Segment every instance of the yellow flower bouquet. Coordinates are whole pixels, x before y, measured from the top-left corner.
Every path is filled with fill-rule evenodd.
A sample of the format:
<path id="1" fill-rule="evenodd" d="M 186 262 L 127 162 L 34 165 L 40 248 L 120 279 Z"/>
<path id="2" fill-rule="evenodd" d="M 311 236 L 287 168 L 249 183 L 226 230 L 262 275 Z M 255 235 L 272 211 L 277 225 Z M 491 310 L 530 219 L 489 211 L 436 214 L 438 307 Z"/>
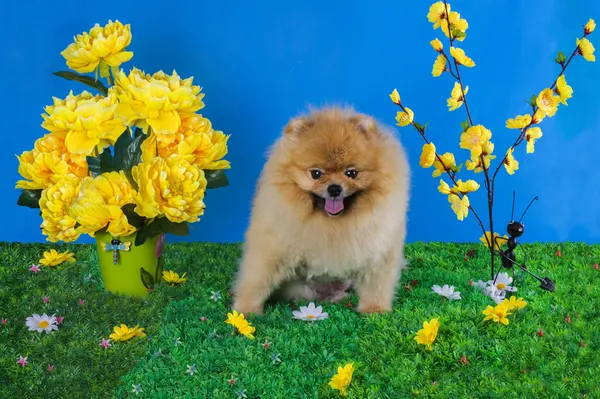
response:
<path id="1" fill-rule="evenodd" d="M 131 41 L 130 25 L 110 21 L 103 28 L 97 24 L 88 32 L 81 34 L 61 53 L 71 71 L 53 72 L 57 76 L 82 83 L 95 90 L 97 94 L 84 90 L 76 94 L 72 91 L 64 98 L 53 98 L 53 104 L 44 108 L 42 127 L 48 132 L 34 142 L 34 148 L 17 156 L 19 163 L 18 171 L 23 178 L 15 186 L 22 191 L 17 203 L 22 206 L 40 209 L 42 232 L 50 242 L 73 242 L 85 233 L 94 238 L 98 233 L 108 233 L 115 238 L 135 234 L 135 247 L 142 244 L 148 239 L 165 234 L 188 235 L 188 224 L 199 221 L 205 210 L 205 190 L 229 185 L 224 170 L 230 168 L 230 163 L 222 158 L 227 154 L 228 135 L 213 129 L 211 121 L 197 112 L 204 107 L 202 89 L 192 82 L 193 78 L 182 79 L 175 71 L 170 75 L 162 71 L 150 75 L 135 67 L 126 72 L 119 67 L 134 56 L 127 48 Z"/>

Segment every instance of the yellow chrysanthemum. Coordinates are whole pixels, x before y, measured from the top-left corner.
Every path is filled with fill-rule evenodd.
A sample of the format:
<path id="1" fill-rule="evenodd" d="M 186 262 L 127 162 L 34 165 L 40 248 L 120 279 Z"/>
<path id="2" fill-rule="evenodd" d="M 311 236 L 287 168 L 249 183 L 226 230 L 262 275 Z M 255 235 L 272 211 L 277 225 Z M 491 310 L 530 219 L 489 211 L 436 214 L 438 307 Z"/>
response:
<path id="1" fill-rule="evenodd" d="M 107 227 L 107 232 L 114 236 L 127 236 L 136 231 L 135 227 L 129 224 L 126 216 L 121 209 L 125 204 L 133 204 L 136 193 L 123 171 L 104 173 L 81 184 L 80 195 L 71 207 L 71 214 L 80 225 L 77 229 L 81 234 L 88 234 L 93 237 L 98 230 Z"/>
<path id="2" fill-rule="evenodd" d="M 466 38 L 466 31 L 468 28 L 468 24 L 467 20 L 460 18 L 460 14 L 456 12 L 452 11 L 449 15 L 448 21 L 449 21 L 452 32 L 453 32 L 452 37 L 461 42 Z M 447 37 L 450 37 L 448 26 L 448 22 L 441 23 L 441 29 Z M 454 31 L 461 32 L 458 36 Z"/>
<path id="3" fill-rule="evenodd" d="M 115 332 L 110 334 L 110 339 L 117 341 L 126 341 L 135 337 L 144 337 L 147 335 L 143 332 L 145 329 L 138 326 L 131 328 L 124 324 L 119 325 L 121 326 L 115 326 L 113 330 Z"/>
<path id="4" fill-rule="evenodd" d="M 56 242 L 60 241 L 69 242 L 75 241 L 79 238 L 80 234 L 75 228 L 76 220 L 70 213 L 72 205 L 79 195 L 82 179 L 81 179 L 69 173 L 56 183 L 43 190 L 39 202 L 40 210 L 43 221 L 41 225 L 42 233 L 47 236 L 47 240 L 51 242 Z M 84 179 L 86 181 L 89 177 Z"/>
<path id="5" fill-rule="evenodd" d="M 436 29 L 442 25 L 447 17 L 447 12 L 450 12 L 450 5 L 447 6 L 447 11 L 445 5 L 443 1 L 438 1 L 430 6 L 429 11 L 427 17 L 430 23 L 433 23 L 433 28 Z"/>
<path id="6" fill-rule="evenodd" d="M 254 339 L 255 338 L 253 334 L 255 331 L 255 327 L 251 326 L 251 325 L 245 318 L 243 313 L 239 313 L 235 310 L 233 310 L 233 313 L 228 313 L 227 316 L 228 317 L 225 323 L 229 324 L 236 328 L 232 333 L 233 335 L 236 331 L 250 339 Z"/>
<path id="7" fill-rule="evenodd" d="M 108 24 L 103 27 L 97 24 L 88 32 L 78 34 L 75 38 L 75 42 L 70 44 L 67 48 L 60 53 L 66 60 L 67 65 L 72 69 L 80 73 L 88 73 L 99 69 L 101 77 L 109 76 L 109 67 L 118 67 L 123 63 L 129 61 L 133 56 L 133 52 L 125 51 L 126 47 L 131 43 L 131 33 L 129 24 L 124 25 L 117 20 L 113 23 L 110 19 Z"/>
<path id="8" fill-rule="evenodd" d="M 471 159 L 466 161 L 465 164 L 468 170 L 474 171 L 474 173 L 479 173 L 483 171 L 483 167 L 489 170 L 491 160 L 495 159 L 497 155 L 492 155 L 494 147 L 494 145 L 491 141 L 487 141 L 481 148 L 481 153 L 471 153 Z M 483 162 L 481 161 L 483 157 Z"/>
<path id="9" fill-rule="evenodd" d="M 227 143 L 229 136 L 220 131 L 213 130 L 210 120 L 197 114 L 192 114 L 183 117 L 181 125 L 177 133 L 172 135 L 152 135 L 145 140 L 142 144 L 142 160 L 147 163 L 153 158 L 157 156 L 165 159 L 174 154 L 181 154 L 185 160 L 203 170 L 207 170 L 230 169 L 230 162 L 222 159 L 228 152 Z"/>
<path id="10" fill-rule="evenodd" d="M 572 87 L 567 84 L 566 79 L 564 74 L 557 79 L 556 85 L 555 92 L 559 97 L 560 102 L 565 105 L 568 105 L 566 100 L 572 97 L 573 91 Z"/>
<path id="11" fill-rule="evenodd" d="M 185 160 L 182 155 L 175 154 L 166 159 L 157 157 L 139 164 L 132 168 L 132 176 L 140 188 L 134 202 L 137 204 L 135 212 L 150 219 L 164 215 L 172 222 L 195 222 L 199 220 L 199 216 L 203 215 L 205 207 L 203 200 L 207 182 L 203 171 Z"/>
<path id="12" fill-rule="evenodd" d="M 106 147 L 114 144 L 120 135 L 124 132 L 125 128 L 121 119 L 114 116 L 117 109 L 117 97 L 110 91 L 107 97 L 94 95 L 86 91 L 76 95 L 71 91 L 65 99 L 53 98 L 54 105 L 45 107 L 46 114 L 42 114 L 44 121 L 41 126 L 51 132 L 65 134 L 65 144 L 70 153 L 77 154 L 92 155 L 95 148 L 99 153 Z"/>
<path id="13" fill-rule="evenodd" d="M 502 303 L 506 305 L 508 309 L 508 311 L 513 312 L 516 310 L 522 309 L 522 308 L 526 307 L 527 303 L 523 298 L 516 298 L 515 296 L 511 296 L 510 299 L 506 298 L 504 299 Z"/>
<path id="14" fill-rule="evenodd" d="M 61 133 L 49 133 L 36 140 L 33 150 L 24 152 L 17 156 L 19 163 L 18 173 L 26 179 L 17 182 L 16 188 L 33 189 L 44 189 L 56 183 L 66 175 L 71 174 L 79 178 L 85 177 L 88 173 L 88 167 L 85 155 L 81 154 L 71 154 L 67 149 L 65 145 L 65 134 Z"/>
<path id="15" fill-rule="evenodd" d="M 160 71 L 152 75 L 147 74 L 134 67 L 127 76 L 122 70 L 115 74 L 116 85 L 114 87 L 119 100 L 118 115 L 124 118 L 128 126 L 137 125 L 148 135 L 150 127 L 152 132 L 158 134 L 174 134 L 179 130 L 182 115 L 194 113 L 204 107 L 202 100 L 204 96 L 200 87 L 192 84 L 193 77 L 182 80 L 174 70 L 172 76 Z"/>
<path id="16" fill-rule="evenodd" d="M 450 49 L 451 54 L 458 63 L 467 67 L 474 67 L 475 65 L 474 61 L 466 55 L 463 49 L 452 46 Z"/>
<path id="17" fill-rule="evenodd" d="M 519 162 L 514 158 L 513 154 L 514 148 L 510 147 L 508 151 L 505 159 L 503 163 L 504 166 L 508 174 L 513 175 L 515 171 L 519 169 Z"/>
<path id="18" fill-rule="evenodd" d="M 494 232 L 493 239 L 491 237 L 491 233 L 487 230 L 484 235 L 481 236 L 479 240 L 487 247 L 489 248 L 490 244 L 494 244 L 494 249 L 499 250 L 502 245 L 505 244 L 508 239 L 508 237 L 505 233 L 505 235 L 501 237 L 500 236 L 497 232 Z"/>
<path id="19" fill-rule="evenodd" d="M 492 321 L 497 323 L 501 323 L 508 326 L 509 322 L 507 316 L 511 314 L 509 310 L 508 305 L 504 303 L 500 303 L 494 307 L 488 305 L 486 309 L 482 312 L 485 316 L 484 321 L 488 320 L 492 320 Z"/>
<path id="20" fill-rule="evenodd" d="M 465 195 L 461 198 L 457 195 L 452 193 L 448 196 L 448 200 L 451 204 L 451 208 L 455 213 L 459 221 L 463 221 L 468 215 L 469 210 L 470 202 L 467 195 Z"/>
<path id="21" fill-rule="evenodd" d="M 56 266 L 64 262 L 75 262 L 74 253 L 67 251 L 59 253 L 54 249 L 50 249 L 50 251 L 44 251 L 42 259 L 39 260 L 39 264 L 47 266 L 52 267 Z"/>
<path id="22" fill-rule="evenodd" d="M 185 277 L 186 273 L 184 272 L 182 276 L 179 276 L 179 274 L 171 270 L 167 270 L 169 271 L 163 271 L 162 274 L 163 280 L 164 280 L 170 285 L 178 285 L 183 283 L 187 281 L 187 278 Z"/>
<path id="23" fill-rule="evenodd" d="M 397 112 L 396 118 L 397 124 L 398 126 L 402 126 L 403 127 L 413 123 L 414 113 L 410 108 L 406 107 L 404 108 L 405 112 Z"/>
<path id="24" fill-rule="evenodd" d="M 449 185 L 442 179 L 440 179 L 440 183 L 438 187 L 438 191 L 443 194 L 447 195 L 451 194 L 452 191 Z"/>
<path id="25" fill-rule="evenodd" d="M 443 45 L 441 41 L 438 39 L 436 38 L 430 42 L 430 44 L 433 48 L 436 51 L 441 53 L 443 49 Z"/>
<path id="26" fill-rule="evenodd" d="M 425 321 L 423 324 L 423 328 L 419 330 L 414 338 L 417 343 L 421 344 L 426 346 L 428 350 L 432 350 L 432 343 L 436 340 L 440 325 L 439 318 L 434 318 L 429 321 Z"/>
<path id="27" fill-rule="evenodd" d="M 397 90 L 398 89 L 394 89 L 392 93 L 389 95 L 392 101 L 396 104 L 400 104 L 400 96 Z"/>
<path id="28" fill-rule="evenodd" d="M 514 118 L 509 118 L 506 122 L 506 128 L 513 129 L 522 129 L 529 125 L 531 123 L 532 119 L 531 115 L 529 114 L 525 114 L 527 115 L 520 115 L 513 119 Z"/>
<path id="29" fill-rule="evenodd" d="M 354 369 L 353 363 L 349 363 L 342 367 L 338 366 L 337 374 L 333 375 L 328 384 L 332 389 L 339 390 L 342 396 L 347 396 L 347 390 L 352 380 Z"/>
<path id="30" fill-rule="evenodd" d="M 527 153 L 533 153 L 535 150 L 535 143 L 537 139 L 541 138 L 543 134 L 542 133 L 541 129 L 538 127 L 532 127 L 534 128 L 529 128 L 526 133 L 526 139 L 527 143 L 526 148 Z"/>
<path id="31" fill-rule="evenodd" d="M 584 38 L 580 39 L 576 39 L 578 54 L 582 55 L 587 61 L 593 62 L 595 61 L 595 57 L 594 53 L 595 49 L 593 45 L 588 39 L 584 37 Z"/>
<path id="32" fill-rule="evenodd" d="M 453 153 L 446 152 L 437 159 L 437 156 L 433 164 L 435 169 L 432 173 L 432 177 L 437 177 L 454 167 L 456 166 L 455 158 Z"/>
<path id="33" fill-rule="evenodd" d="M 451 97 L 447 99 L 447 106 L 449 107 L 449 111 L 453 111 L 461 107 L 464 102 L 467 92 L 468 94 L 469 86 L 464 87 L 464 93 L 459 83 L 455 82 L 453 88 L 451 92 Z"/>
<path id="34" fill-rule="evenodd" d="M 532 124 L 537 124 L 541 122 L 546 116 L 545 112 L 542 109 L 538 108 L 535 112 L 532 118 Z"/>
<path id="35" fill-rule="evenodd" d="M 446 59 L 442 54 L 438 55 L 433 65 L 432 72 L 431 72 L 433 77 L 438 77 L 444 72 L 447 70 L 447 63 Z"/>
<path id="36" fill-rule="evenodd" d="M 460 141 L 460 148 L 471 150 L 471 158 L 478 158 L 483 151 L 483 146 L 487 144 L 492 136 L 491 131 L 486 128 L 482 125 L 476 125 L 470 127 L 465 131 L 461 134 Z"/>
<path id="37" fill-rule="evenodd" d="M 595 30 L 596 24 L 594 20 L 593 19 L 589 19 L 584 28 L 584 31 L 585 35 L 589 35 L 590 34 Z"/>
<path id="38" fill-rule="evenodd" d="M 464 182 L 460 179 L 456 181 L 456 191 L 461 192 L 459 193 L 465 194 L 477 191 L 479 189 L 480 185 L 475 181 L 470 179 Z"/>
<path id="39" fill-rule="evenodd" d="M 436 158 L 436 149 L 434 144 L 432 143 L 428 143 L 423 145 L 419 163 L 421 167 L 426 168 L 428 168 L 432 166 Z"/>

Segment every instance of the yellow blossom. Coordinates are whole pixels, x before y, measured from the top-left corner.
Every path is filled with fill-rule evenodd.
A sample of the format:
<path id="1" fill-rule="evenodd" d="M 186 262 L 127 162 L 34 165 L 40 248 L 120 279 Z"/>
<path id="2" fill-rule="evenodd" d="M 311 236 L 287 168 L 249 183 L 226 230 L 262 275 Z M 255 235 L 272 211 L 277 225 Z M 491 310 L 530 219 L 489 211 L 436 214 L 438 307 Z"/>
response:
<path id="1" fill-rule="evenodd" d="M 464 19 L 460 18 L 460 14 L 454 11 L 449 14 L 448 22 L 441 23 L 441 29 L 447 37 L 450 37 L 448 26 L 449 21 L 452 32 L 452 37 L 461 42 L 466 38 L 466 31 L 468 28 L 468 22 Z M 461 32 L 457 36 L 455 31 Z"/>
<path id="2" fill-rule="evenodd" d="M 465 54 L 464 50 L 460 48 L 456 48 L 452 46 L 450 49 L 451 54 L 458 63 L 463 65 L 467 67 L 474 67 L 475 65 L 474 61 Z"/>
<path id="3" fill-rule="evenodd" d="M 531 115 L 529 114 L 525 114 L 527 115 L 520 115 L 513 119 L 514 118 L 509 118 L 506 122 L 506 127 L 510 129 L 522 129 L 529 125 L 531 123 L 532 119 Z"/>
<path id="4" fill-rule="evenodd" d="M 496 250 L 500 250 L 500 246 L 504 244 L 508 240 L 508 236 L 506 234 L 502 237 L 496 232 L 495 231 L 493 236 L 494 238 L 492 241 L 491 237 L 491 233 L 488 231 L 486 231 L 485 234 L 480 237 L 480 240 L 485 246 L 489 248 L 490 244 L 490 243 L 494 245 L 494 249 Z"/>
<path id="5" fill-rule="evenodd" d="M 224 322 L 229 324 L 236 328 L 236 331 L 250 339 L 254 339 L 255 338 L 253 334 L 255 331 L 255 327 L 251 326 L 249 322 L 244 318 L 244 313 L 239 313 L 235 310 L 233 310 L 233 313 L 228 313 L 227 315 L 228 319 Z"/>
<path id="6" fill-rule="evenodd" d="M 438 191 L 443 194 L 449 195 L 452 191 L 450 187 L 444 180 L 440 179 L 440 184 L 438 187 Z"/>
<path id="7" fill-rule="evenodd" d="M 85 177 L 88 173 L 88 167 L 85 155 L 81 154 L 71 154 L 67 149 L 65 145 L 65 133 L 49 133 L 35 140 L 34 149 L 30 151 L 26 151 L 16 157 L 19 162 L 18 173 L 26 179 L 17 182 L 16 188 L 33 189 L 44 189 L 56 183 L 66 175 L 73 175 L 79 178 Z"/>
<path id="8" fill-rule="evenodd" d="M 540 108 L 538 108 L 535 112 L 532 118 L 532 124 L 537 124 L 541 122 L 546 116 L 545 111 Z"/>
<path id="9" fill-rule="evenodd" d="M 472 170 L 476 173 L 479 173 L 483 171 L 483 167 L 489 170 L 491 160 L 495 159 L 497 155 L 492 155 L 494 147 L 494 145 L 491 141 L 487 141 L 481 148 L 481 153 L 471 153 L 471 160 L 467 160 L 465 164 L 468 170 Z M 481 162 L 483 157 L 483 163 Z"/>
<path id="10" fill-rule="evenodd" d="M 465 131 L 461 134 L 460 141 L 460 148 L 470 150 L 472 158 L 478 158 L 483 151 L 483 146 L 487 144 L 492 136 L 491 131 L 486 128 L 482 125 L 476 125 L 470 127 Z"/>
<path id="11" fill-rule="evenodd" d="M 397 112 L 396 118 L 397 124 L 398 126 L 402 126 L 403 127 L 413 123 L 414 113 L 410 108 L 406 107 L 404 108 L 405 112 Z"/>
<path id="12" fill-rule="evenodd" d="M 477 191 L 479 189 L 480 185 L 475 181 L 470 179 L 464 182 L 460 179 L 456 181 L 456 191 L 461 192 L 459 193 L 465 194 Z"/>
<path id="13" fill-rule="evenodd" d="M 210 120 L 197 114 L 192 114 L 182 117 L 180 128 L 176 134 L 168 135 L 150 135 L 142 144 L 142 160 L 146 162 L 157 156 L 166 159 L 175 154 L 180 154 L 188 162 L 204 170 L 230 169 L 229 161 L 221 159 L 228 153 L 227 143 L 229 136 L 220 131 L 213 130 Z"/>
<path id="14" fill-rule="evenodd" d="M 59 254 L 54 248 L 49 251 L 45 251 L 43 254 L 43 258 L 39 260 L 39 264 L 52 267 L 60 264 L 64 262 L 75 262 L 74 254 L 68 251 L 63 252 Z"/>
<path id="15" fill-rule="evenodd" d="M 436 158 L 436 149 L 434 144 L 432 143 L 427 143 L 423 145 L 419 163 L 421 167 L 426 168 L 428 168 L 432 166 Z"/>
<path id="16" fill-rule="evenodd" d="M 499 322 L 507 326 L 509 323 L 507 316 L 511 314 L 509 310 L 508 305 L 504 303 L 500 303 L 494 307 L 488 305 L 486 309 L 482 312 L 485 316 L 484 321 L 488 320 L 492 320 L 492 321 L 497 323 Z"/>
<path id="17" fill-rule="evenodd" d="M 440 156 L 437 160 L 437 156 L 433 164 L 435 169 L 432 173 L 432 177 L 437 177 L 448 170 L 456 166 L 455 158 L 453 153 L 446 152 L 446 153 Z"/>
<path id="18" fill-rule="evenodd" d="M 539 108 L 543 110 L 546 115 L 550 117 L 554 116 L 557 111 L 559 102 L 560 102 L 560 98 L 554 94 L 553 89 L 547 88 L 540 92 L 536 100 L 536 103 Z"/>
<path id="19" fill-rule="evenodd" d="M 163 271 L 162 274 L 163 279 L 170 285 L 178 285 L 183 283 L 187 281 L 187 278 L 185 278 L 186 273 L 185 273 L 181 276 L 177 273 L 171 270 L 167 270 L 169 271 Z"/>
<path id="20" fill-rule="evenodd" d="M 465 99 L 465 97 L 469 90 L 469 86 L 466 86 L 463 93 L 461 86 L 458 82 L 455 82 L 453 88 L 451 92 L 451 97 L 447 99 L 447 106 L 449 107 L 449 111 L 453 111 L 461 107 Z"/>
<path id="21" fill-rule="evenodd" d="M 328 385 L 333 389 L 339 390 L 342 396 L 346 396 L 348 387 L 351 383 L 354 370 L 353 363 L 347 363 L 343 368 L 338 365 L 337 374 L 333 375 Z"/>
<path id="22" fill-rule="evenodd" d="M 202 100 L 204 96 L 200 87 L 192 84 L 193 77 L 182 80 L 174 70 L 172 75 L 168 75 L 161 71 L 150 75 L 134 67 L 127 76 L 122 70 L 115 73 L 116 84 L 114 88 L 119 100 L 117 112 L 126 122 L 128 126 L 137 125 L 148 135 L 150 129 L 157 134 L 174 134 L 179 130 L 182 115 L 194 113 L 204 107 Z"/>
<path id="23" fill-rule="evenodd" d="M 126 341 L 137 336 L 138 337 L 145 337 L 144 328 L 140 328 L 137 324 L 134 328 L 129 328 L 126 324 L 122 324 L 119 326 L 115 326 L 113 330 L 115 332 L 109 335 L 110 339 L 117 341 Z"/>
<path id="24" fill-rule="evenodd" d="M 78 198 L 82 181 L 83 180 L 69 173 L 56 183 L 43 190 L 39 202 L 40 210 L 43 221 L 41 225 L 42 233 L 47 236 L 47 240 L 51 242 L 59 242 L 57 241 L 70 242 L 75 241 L 79 238 L 80 234 L 75 228 L 76 220 L 70 213 L 73 202 Z"/>
<path id="25" fill-rule="evenodd" d="M 132 168 L 132 175 L 139 188 L 138 192 L 135 198 L 136 207 L 135 212 L 147 218 L 166 216 L 168 220 L 175 223 L 186 222 L 195 222 L 199 220 L 199 216 L 203 215 L 205 207 L 203 200 L 207 182 L 203 171 L 185 160 L 183 156 L 178 154 L 174 154 L 166 159 L 158 157 L 140 163 Z"/>
<path id="26" fill-rule="evenodd" d="M 538 127 L 532 127 L 534 128 L 529 128 L 526 133 L 526 138 L 527 142 L 526 149 L 527 153 L 533 153 L 535 149 L 535 143 L 537 139 L 541 138 L 543 134 L 542 133 L 541 129 Z"/>
<path id="27" fill-rule="evenodd" d="M 443 55 L 439 54 L 434 62 L 434 64 L 432 70 L 432 76 L 437 77 L 438 77 L 444 72 L 447 70 L 447 63 L 446 59 Z"/>
<path id="28" fill-rule="evenodd" d="M 557 79 L 556 84 L 555 93 L 558 94 L 561 104 L 567 105 L 566 100 L 572 97 L 573 91 L 572 87 L 567 84 L 565 76 L 564 74 Z"/>
<path id="29" fill-rule="evenodd" d="M 578 54 L 582 55 L 587 61 L 593 62 L 595 61 L 595 57 L 594 53 L 595 49 L 593 45 L 588 39 L 584 37 L 584 38 L 580 39 L 576 39 Z"/>
<path id="30" fill-rule="evenodd" d="M 447 12 L 450 12 L 450 5 L 447 6 L 447 11 L 445 5 L 443 1 L 438 1 L 430 6 L 429 11 L 427 17 L 430 23 L 434 23 L 433 28 L 436 29 L 442 25 L 447 16 Z"/>
<path id="31" fill-rule="evenodd" d="M 396 104 L 400 104 L 400 96 L 397 90 L 398 89 L 394 89 L 392 93 L 389 95 L 392 101 Z"/>
<path id="32" fill-rule="evenodd" d="M 519 162 L 514 158 L 513 154 L 514 148 L 510 147 L 508 151 L 505 159 L 503 163 L 504 166 L 508 174 L 513 175 L 515 171 L 519 169 Z"/>
<path id="33" fill-rule="evenodd" d="M 126 47 L 130 44 L 131 40 L 130 24 L 124 25 L 117 20 L 113 23 L 110 19 L 108 24 L 103 27 L 96 23 L 89 33 L 85 32 L 76 36 L 75 41 L 60 53 L 66 60 L 67 65 L 72 69 L 80 73 L 88 73 L 100 68 L 100 73 L 101 77 L 109 76 L 109 67 L 118 67 L 123 63 L 129 61 L 133 56 L 133 52 L 125 51 Z"/>
<path id="34" fill-rule="evenodd" d="M 82 183 L 79 196 L 74 202 L 71 208 L 71 215 L 81 224 L 77 228 L 78 232 L 94 237 L 96 232 L 107 226 L 107 232 L 114 236 L 126 236 L 135 232 L 136 228 L 128 223 L 128 219 L 121 209 L 125 204 L 133 204 L 136 193 L 123 171 L 104 173 Z"/>
<path id="35" fill-rule="evenodd" d="M 455 213 L 459 221 L 463 221 L 468 215 L 469 210 L 470 202 L 467 195 L 465 195 L 461 198 L 455 194 L 451 194 L 448 196 L 448 200 L 451 204 L 451 208 Z"/>
<path id="36" fill-rule="evenodd" d="M 430 42 L 430 44 L 433 48 L 436 51 L 441 53 L 443 49 L 443 45 L 441 41 L 438 39 L 436 38 Z"/>
<path id="37" fill-rule="evenodd" d="M 518 300 L 515 296 L 511 296 L 510 299 L 506 298 L 502 301 L 507 307 L 510 312 L 524 308 L 527 304 L 527 302 L 522 298 L 518 298 Z"/>
<path id="38" fill-rule="evenodd" d="M 53 105 L 45 107 L 46 114 L 42 114 L 44 121 L 41 126 L 51 132 L 65 134 L 65 144 L 69 152 L 74 154 L 93 155 L 95 149 L 100 153 L 106 147 L 113 145 L 125 129 L 122 120 L 115 115 L 117 108 L 117 97 L 110 91 L 108 96 L 94 95 L 86 91 L 76 95 L 71 91 L 65 99 L 53 98 Z"/>
<path id="39" fill-rule="evenodd" d="M 414 338 L 418 344 L 426 345 L 428 350 L 432 350 L 432 343 L 436 340 L 440 324 L 439 322 L 439 318 L 434 318 L 429 321 L 425 321 L 423 324 L 423 328 L 419 330 Z"/>
<path id="40" fill-rule="evenodd" d="M 590 34 L 595 30 L 596 24 L 594 20 L 593 19 L 589 19 L 584 28 L 584 32 L 586 36 Z"/>

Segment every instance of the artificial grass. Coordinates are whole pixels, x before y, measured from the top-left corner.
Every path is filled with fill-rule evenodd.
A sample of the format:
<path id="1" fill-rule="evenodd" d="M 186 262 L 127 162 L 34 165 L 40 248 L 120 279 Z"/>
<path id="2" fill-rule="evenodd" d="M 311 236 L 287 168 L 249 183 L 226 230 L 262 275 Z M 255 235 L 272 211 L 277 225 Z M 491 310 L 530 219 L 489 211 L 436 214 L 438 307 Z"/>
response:
<path id="1" fill-rule="evenodd" d="M 233 328 L 224 322 L 230 309 L 229 289 L 240 252 L 239 245 L 199 244 L 167 244 L 165 268 L 187 273 L 189 281 L 180 287 L 158 286 L 147 300 L 132 300 L 103 293 L 95 252 L 91 246 L 58 246 L 75 252 L 79 263 L 33 274 L 26 269 L 39 258 L 47 246 L 6 244 L 0 247 L 4 262 L 0 268 L 0 316 L 10 320 L 0 328 L 0 397 L 12 397 L 27 391 L 27 397 L 275 398 L 336 398 L 340 394 L 326 385 L 339 366 L 352 362 L 356 368 L 347 398 L 456 397 L 489 398 L 501 397 L 600 398 L 600 334 L 597 329 L 600 312 L 600 271 L 592 266 L 600 261 L 600 245 L 561 244 L 559 257 L 555 245 L 525 245 L 529 268 L 541 276 L 549 275 L 558 285 L 554 294 L 540 290 L 536 281 L 516 272 L 517 295 L 529 302 L 527 306 L 509 317 L 509 326 L 483 321 L 482 311 L 493 302 L 469 284 L 469 280 L 489 279 L 487 249 L 478 244 L 414 244 L 407 245 L 406 254 L 411 266 L 403 274 L 392 314 L 360 316 L 344 301 L 338 304 L 322 303 L 330 318 L 312 323 L 292 319 L 291 311 L 301 304 L 280 304 L 268 308 L 263 316 L 246 315 L 256 330 L 254 340 L 232 333 Z M 52 312 L 56 309 L 66 318 L 58 330 L 47 336 L 27 331 L 24 318 L 35 312 Z M 114 325 L 143 326 L 151 339 L 139 338 L 104 349 L 97 344 L 109 336 Z M 439 317 L 441 327 L 431 352 L 414 340 L 415 332 L 434 317 Z M 433 284 L 452 284 L 462 293 L 460 301 L 449 301 L 431 291 Z M 29 355 L 30 364 L 23 368 L 16 363 L 19 355 Z M 50 295 L 51 302 L 44 306 L 40 297 Z M 57 366 L 52 372 L 45 371 L 48 362 Z M 198 371 L 192 375 L 186 372 L 193 364 Z M 348 301 L 355 307 L 358 299 L 354 295 Z M 133 385 L 141 388 L 139 395 L 132 393 Z M 86 297 L 86 304 L 80 307 L 78 298 Z M 95 282 L 84 282 L 90 272 Z M 222 298 L 211 295 L 218 290 Z"/>

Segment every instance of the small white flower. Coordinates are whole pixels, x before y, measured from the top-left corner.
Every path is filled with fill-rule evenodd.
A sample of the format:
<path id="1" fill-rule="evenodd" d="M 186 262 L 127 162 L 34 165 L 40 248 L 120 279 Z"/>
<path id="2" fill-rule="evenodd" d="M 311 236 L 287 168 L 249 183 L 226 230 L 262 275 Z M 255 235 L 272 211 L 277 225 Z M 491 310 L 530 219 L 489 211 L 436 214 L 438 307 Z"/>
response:
<path id="1" fill-rule="evenodd" d="M 306 306 L 301 306 L 300 311 L 296 310 L 293 311 L 293 318 L 301 320 L 310 321 L 322 320 L 328 317 L 328 313 L 322 311 L 322 306 L 315 307 L 315 303 L 311 302 Z"/>
<path id="2" fill-rule="evenodd" d="M 136 384 L 138 385 L 132 384 L 132 386 L 133 388 L 131 392 L 135 393 L 137 396 L 141 391 L 142 393 L 141 384 Z"/>
<path id="3" fill-rule="evenodd" d="M 440 295 L 445 297 L 450 300 L 457 300 L 461 299 L 460 292 L 455 290 L 454 286 L 448 286 L 447 284 L 442 287 L 438 285 L 436 285 L 432 286 L 432 290 L 436 293 Z"/>
<path id="4" fill-rule="evenodd" d="M 513 281 L 512 277 L 509 277 L 508 273 L 504 272 L 502 273 L 498 273 L 495 280 L 488 280 L 488 285 L 494 286 L 495 289 L 499 291 L 503 291 L 505 296 L 505 291 L 509 291 L 514 292 L 518 290 L 510 285 Z"/>
<path id="5" fill-rule="evenodd" d="M 58 330 L 57 321 L 56 317 L 52 316 L 49 316 L 44 313 L 41 317 L 39 314 L 34 314 L 26 319 L 26 324 L 29 328 L 29 331 L 36 331 L 41 332 L 45 331 L 48 335 L 52 330 Z"/>
<path id="6" fill-rule="evenodd" d="M 187 371 L 185 371 L 191 375 L 192 375 L 197 372 L 197 369 L 195 364 L 191 365 L 187 365 Z"/>
<path id="7" fill-rule="evenodd" d="M 497 304 L 498 304 L 504 300 L 506 295 L 506 291 L 502 291 L 497 289 L 492 285 L 489 285 L 491 286 L 487 286 L 483 291 L 483 294 L 490 297 Z"/>
<path id="8" fill-rule="evenodd" d="M 221 299 L 222 298 L 221 295 L 220 291 L 211 291 L 211 295 L 210 299 L 214 301 L 217 301 Z"/>
<path id="9" fill-rule="evenodd" d="M 472 282 L 472 286 L 481 290 L 485 289 L 487 287 L 487 283 L 481 280 L 478 281 L 473 283 Z"/>

